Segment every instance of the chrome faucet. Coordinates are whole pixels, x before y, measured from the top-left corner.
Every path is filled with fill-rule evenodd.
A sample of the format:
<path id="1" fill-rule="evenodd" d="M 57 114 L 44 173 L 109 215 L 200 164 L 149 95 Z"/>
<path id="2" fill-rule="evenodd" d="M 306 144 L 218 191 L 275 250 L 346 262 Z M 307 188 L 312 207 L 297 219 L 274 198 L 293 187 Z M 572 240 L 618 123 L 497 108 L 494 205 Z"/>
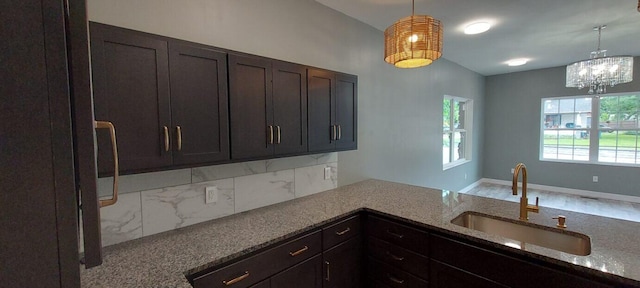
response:
<path id="1" fill-rule="evenodd" d="M 520 163 L 515 166 L 513 177 L 512 188 L 513 195 L 518 195 L 518 176 L 522 170 L 522 195 L 520 199 L 520 214 L 519 219 L 523 221 L 528 221 L 528 212 L 539 213 L 539 208 L 538 204 L 539 199 L 536 197 L 536 205 L 529 205 L 527 197 L 527 173 L 526 166 L 522 163 Z"/>

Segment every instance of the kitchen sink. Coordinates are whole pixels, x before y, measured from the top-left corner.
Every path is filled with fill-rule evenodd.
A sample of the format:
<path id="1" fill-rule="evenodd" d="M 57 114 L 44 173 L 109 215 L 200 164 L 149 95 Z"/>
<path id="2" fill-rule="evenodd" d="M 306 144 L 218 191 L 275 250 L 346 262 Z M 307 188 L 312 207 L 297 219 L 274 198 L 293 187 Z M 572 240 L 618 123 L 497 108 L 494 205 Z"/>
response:
<path id="1" fill-rule="evenodd" d="M 471 229 L 512 239 L 517 241 L 505 243 L 505 245 L 523 249 L 526 244 L 532 244 L 576 255 L 585 256 L 591 254 L 591 241 L 589 236 L 583 234 L 545 226 L 520 221 L 471 211 L 466 211 L 455 218 L 450 222 L 456 225 Z"/>

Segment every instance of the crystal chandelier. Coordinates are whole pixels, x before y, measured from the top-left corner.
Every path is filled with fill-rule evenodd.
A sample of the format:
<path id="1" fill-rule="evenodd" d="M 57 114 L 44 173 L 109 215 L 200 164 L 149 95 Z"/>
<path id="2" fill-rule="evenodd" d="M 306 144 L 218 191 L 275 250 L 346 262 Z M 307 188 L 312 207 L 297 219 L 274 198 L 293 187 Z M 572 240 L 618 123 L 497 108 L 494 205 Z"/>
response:
<path id="1" fill-rule="evenodd" d="M 627 83 L 633 81 L 633 57 L 629 56 L 606 56 L 606 50 L 600 49 L 601 34 L 606 25 L 594 27 L 594 31 L 598 31 L 598 47 L 596 51 L 591 52 L 590 59 L 577 62 L 567 65 L 566 70 L 566 87 L 577 87 L 581 89 L 589 86 L 588 94 L 601 94 L 606 93 L 606 86 L 614 86 L 618 84 Z"/>
<path id="2" fill-rule="evenodd" d="M 443 35 L 443 27 L 440 21 L 428 15 L 414 15 L 415 1 L 413 1 L 412 11 L 412 15 L 401 19 L 397 21 L 387 28 L 384 33 L 385 41 L 385 56 L 384 61 L 399 68 L 414 68 L 428 65 L 442 56 Z"/>

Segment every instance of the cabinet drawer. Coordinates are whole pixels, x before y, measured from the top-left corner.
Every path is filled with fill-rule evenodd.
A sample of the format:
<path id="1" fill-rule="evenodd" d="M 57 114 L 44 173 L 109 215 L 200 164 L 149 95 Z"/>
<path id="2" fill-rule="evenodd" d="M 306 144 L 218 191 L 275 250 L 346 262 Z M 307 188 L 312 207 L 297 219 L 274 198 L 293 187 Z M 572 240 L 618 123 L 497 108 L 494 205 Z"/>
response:
<path id="1" fill-rule="evenodd" d="M 303 261 L 321 252 L 321 231 L 317 231 L 292 240 L 268 250 L 258 254 L 223 267 L 194 279 L 193 283 L 195 288 L 200 288 L 229 287 L 223 283 L 238 279 L 232 288 L 242 288 L 247 287 L 271 276 L 276 273 Z"/>
<path id="2" fill-rule="evenodd" d="M 425 281 L 392 266 L 376 260 L 372 258 L 368 258 L 368 268 L 369 278 L 372 278 L 390 287 L 397 288 L 427 288 L 429 283 Z"/>
<path id="3" fill-rule="evenodd" d="M 367 232 L 369 235 L 394 244 L 406 249 L 411 250 L 420 254 L 428 257 L 429 245 L 429 237 L 428 233 L 420 231 L 410 227 L 373 216 L 369 216 L 367 219 Z"/>
<path id="4" fill-rule="evenodd" d="M 387 242 L 378 239 L 373 237 L 368 238 L 367 249 L 368 255 L 376 259 L 398 268 L 415 275 L 423 279 L 428 279 L 429 272 L 428 259 L 425 257 Z"/>
<path id="5" fill-rule="evenodd" d="M 588 279 L 535 264 L 509 256 L 501 254 L 437 235 L 432 235 L 431 250 L 431 254 L 432 258 L 456 268 L 502 284 L 511 287 L 535 288 L 536 287 L 588 287 L 592 288 L 611 287 Z"/>
<path id="6" fill-rule="evenodd" d="M 374 278 L 369 277 L 368 279 L 367 277 L 367 286 L 365 287 L 372 288 L 390 288 L 390 287 L 386 285 L 379 282 L 379 281 L 372 279 Z"/>
<path id="7" fill-rule="evenodd" d="M 359 215 L 356 215 L 340 222 L 332 225 L 323 229 L 323 249 L 325 250 L 330 248 L 359 234 L 361 229 L 361 219 Z"/>

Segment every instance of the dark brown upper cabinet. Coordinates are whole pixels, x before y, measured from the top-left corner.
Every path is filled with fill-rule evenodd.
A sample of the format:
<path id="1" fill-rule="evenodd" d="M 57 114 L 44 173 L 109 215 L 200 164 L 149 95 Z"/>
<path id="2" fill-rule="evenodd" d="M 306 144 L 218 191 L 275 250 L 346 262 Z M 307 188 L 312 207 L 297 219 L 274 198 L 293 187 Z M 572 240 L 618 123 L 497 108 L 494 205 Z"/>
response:
<path id="1" fill-rule="evenodd" d="M 120 174 L 126 174 L 306 154 L 357 149 L 357 77 L 273 59 L 240 53 L 204 45 L 98 23 L 90 23 L 92 72 L 95 120 L 111 121 L 116 129 Z M 112 175 L 114 165 L 109 135 L 106 130 L 97 130 L 99 176 Z"/>
<path id="2" fill-rule="evenodd" d="M 350 150 L 357 149 L 357 76 L 338 73 L 336 75 L 336 118 L 335 123 L 337 126 L 338 132 L 337 130 L 336 150 Z"/>
<path id="3" fill-rule="evenodd" d="M 113 123 L 116 129 L 120 171 L 124 171 L 169 166 L 172 162 L 170 144 L 171 110 L 170 105 L 168 47 L 167 41 L 126 30 L 96 23 L 90 23 L 92 71 L 95 116 L 96 120 L 109 121 Z M 98 145 L 98 170 L 100 174 L 112 174 L 113 168 L 109 134 L 102 129 L 97 131 Z"/>
<path id="4" fill-rule="evenodd" d="M 309 136 L 309 152 L 319 152 L 357 149 L 357 76 L 343 74 L 325 70 L 315 69 L 308 69 L 308 98 L 309 128 L 308 132 Z"/>
<path id="5" fill-rule="evenodd" d="M 263 158 L 275 155 L 289 155 L 305 153 L 307 149 L 306 122 L 307 113 L 306 96 L 306 70 L 304 66 L 258 57 L 229 54 L 229 73 L 231 144 L 231 159 L 244 159 Z"/>
<path id="6" fill-rule="evenodd" d="M 229 159 L 227 70 L 226 53 L 213 50 L 207 47 L 174 42 L 169 43 L 169 62 L 171 90 L 171 112 L 173 143 L 173 156 L 174 164 L 210 163 Z"/>
<path id="7" fill-rule="evenodd" d="M 229 160 L 229 150 L 228 104 L 226 53 L 214 50 L 207 46 L 175 40 L 91 22 L 92 69 L 96 120 L 110 121 L 115 125 L 121 172 L 134 172 L 142 170 L 157 170 L 164 167 L 210 163 Z M 98 161 L 99 172 L 103 175 L 112 173 L 113 165 L 108 135 L 103 131 L 98 131 L 99 154 Z"/>

